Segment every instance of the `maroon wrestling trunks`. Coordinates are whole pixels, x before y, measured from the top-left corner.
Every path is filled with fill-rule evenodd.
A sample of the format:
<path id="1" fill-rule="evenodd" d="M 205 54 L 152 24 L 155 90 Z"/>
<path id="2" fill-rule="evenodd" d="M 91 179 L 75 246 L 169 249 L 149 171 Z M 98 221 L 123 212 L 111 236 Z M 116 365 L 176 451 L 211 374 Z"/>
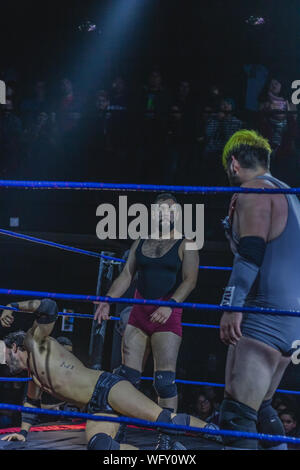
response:
<path id="1" fill-rule="evenodd" d="M 143 305 L 135 304 L 133 307 L 129 317 L 128 324 L 140 329 L 146 334 L 150 337 L 153 333 L 162 332 L 172 332 L 181 337 L 182 335 L 182 327 L 181 323 L 182 315 L 182 308 L 176 308 L 172 309 L 172 313 L 165 324 L 163 324 L 156 322 L 151 322 L 150 318 L 153 312 L 159 308 L 159 306 L 153 305 Z M 171 294 L 155 300 L 167 301 L 171 298 Z M 134 298 L 139 299 L 144 299 L 136 289 L 135 293 Z"/>

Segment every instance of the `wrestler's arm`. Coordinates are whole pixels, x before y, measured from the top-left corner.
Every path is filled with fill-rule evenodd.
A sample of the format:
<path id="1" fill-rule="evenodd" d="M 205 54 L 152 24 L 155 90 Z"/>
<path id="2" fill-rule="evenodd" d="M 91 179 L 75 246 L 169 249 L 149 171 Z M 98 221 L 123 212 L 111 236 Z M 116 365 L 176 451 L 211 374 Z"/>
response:
<path id="1" fill-rule="evenodd" d="M 7 435 L 2 438 L 2 440 L 12 441 L 13 440 L 18 440 L 25 441 L 28 433 L 31 427 L 39 422 L 39 419 L 37 414 L 30 413 L 26 412 L 22 412 L 22 417 L 21 428 L 19 433 L 12 433 Z M 27 395 L 23 404 L 24 407 L 33 408 L 40 408 L 41 388 L 32 381 L 28 382 L 28 388 Z"/>
<path id="2" fill-rule="evenodd" d="M 140 240 L 138 238 L 133 244 L 130 249 L 127 261 L 121 273 L 115 280 L 106 295 L 113 298 L 117 297 L 121 297 L 127 290 L 129 288 L 136 271 L 136 249 Z M 99 304 L 96 310 L 94 315 L 94 319 L 100 324 L 102 320 L 108 320 L 110 311 L 110 304 L 106 302 L 94 302 L 95 304 Z"/>
<path id="3" fill-rule="evenodd" d="M 132 245 L 130 249 L 128 257 L 126 262 L 124 268 L 119 276 L 115 280 L 112 284 L 108 292 L 107 291 L 107 296 L 114 297 L 121 297 L 127 290 L 129 288 L 136 271 L 136 251 L 138 244 L 140 240 L 138 238 Z"/>
<path id="4" fill-rule="evenodd" d="M 193 240 L 189 240 L 185 239 L 183 243 L 182 250 L 182 281 L 172 296 L 172 299 L 178 302 L 183 302 L 193 290 L 196 286 L 198 277 L 199 269 L 199 254 L 198 250 L 187 250 L 185 245 Z"/>
<path id="5" fill-rule="evenodd" d="M 266 244 L 271 226 L 271 222 L 272 204 L 270 195 L 254 194 L 248 194 L 244 193 L 239 195 L 236 207 L 236 211 L 240 241 L 234 260 L 232 272 L 227 286 L 224 293 L 221 305 L 226 306 L 243 306 L 247 296 L 251 289 L 256 279 L 263 261 Z M 220 325 L 220 334 L 221 340 L 227 344 L 234 344 L 242 337 L 240 326 L 243 314 L 230 312 L 225 312 L 222 317 Z"/>
<path id="6" fill-rule="evenodd" d="M 27 395 L 24 402 L 23 406 L 25 407 L 40 408 L 40 403 L 42 391 L 40 387 L 31 380 L 28 384 L 28 388 Z M 21 431 L 24 430 L 28 432 L 33 424 L 38 421 L 38 415 L 30 415 L 30 418 L 28 413 L 22 413 L 22 418 Z"/>
<path id="7" fill-rule="evenodd" d="M 58 310 L 56 302 L 50 299 L 41 299 L 43 300 L 32 301 L 28 301 L 36 303 L 29 305 L 33 308 L 30 310 L 35 316 L 35 320 L 31 328 L 27 332 L 24 342 L 25 348 L 29 351 L 31 351 L 33 342 L 34 341 L 38 343 L 51 334 L 58 316 Z M 18 308 L 23 310 L 28 302 L 20 302 L 18 304 Z M 28 309 L 30 307 L 27 305 Z"/>

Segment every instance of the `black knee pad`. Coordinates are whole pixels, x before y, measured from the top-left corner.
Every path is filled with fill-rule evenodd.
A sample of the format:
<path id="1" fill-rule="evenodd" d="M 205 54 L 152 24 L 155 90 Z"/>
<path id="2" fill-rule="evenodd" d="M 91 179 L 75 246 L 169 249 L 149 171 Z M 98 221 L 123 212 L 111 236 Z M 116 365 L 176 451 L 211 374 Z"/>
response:
<path id="1" fill-rule="evenodd" d="M 258 411 L 258 417 L 257 428 L 260 433 L 274 435 L 285 435 L 285 431 L 282 423 L 275 409 L 271 405 L 272 399 L 262 402 L 260 409 Z M 260 446 L 265 449 L 270 449 L 270 448 L 278 445 L 278 443 L 270 441 L 260 441 Z"/>
<path id="2" fill-rule="evenodd" d="M 93 436 L 88 443 L 87 448 L 89 450 L 120 450 L 120 444 L 115 441 L 112 437 L 104 433 L 98 433 Z"/>
<path id="3" fill-rule="evenodd" d="M 55 301 L 51 299 L 46 298 L 41 300 L 40 306 L 38 308 L 35 312 L 35 314 L 37 318 L 37 322 L 40 324 L 48 324 L 56 321 L 56 320 L 58 316 L 58 309 L 57 305 Z"/>
<path id="4" fill-rule="evenodd" d="M 137 388 L 139 387 L 141 378 L 141 372 L 139 372 L 139 371 L 122 364 L 122 365 L 117 368 L 114 370 L 114 374 L 118 375 L 125 378 L 130 382 Z"/>
<path id="5" fill-rule="evenodd" d="M 244 404 L 234 400 L 228 399 L 224 399 L 220 408 L 219 425 L 221 429 L 244 432 L 255 433 L 257 432 L 256 424 L 257 420 L 257 412 L 252 408 Z M 233 436 L 223 436 L 223 440 L 224 444 L 234 447 L 254 449 L 257 449 L 257 440 Z"/>
<path id="6" fill-rule="evenodd" d="M 171 371 L 156 371 L 154 376 L 154 380 L 153 385 L 156 392 L 159 397 L 164 399 L 171 398 L 177 396 L 177 387 L 175 381 L 175 372 Z"/>

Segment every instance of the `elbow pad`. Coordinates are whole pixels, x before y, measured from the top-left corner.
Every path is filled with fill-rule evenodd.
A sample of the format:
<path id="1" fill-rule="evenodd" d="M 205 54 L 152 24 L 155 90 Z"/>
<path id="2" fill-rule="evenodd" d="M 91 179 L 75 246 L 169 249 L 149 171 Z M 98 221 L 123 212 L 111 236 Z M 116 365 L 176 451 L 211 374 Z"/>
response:
<path id="1" fill-rule="evenodd" d="M 39 307 L 35 312 L 35 314 L 37 318 L 37 323 L 42 324 L 47 324 L 54 323 L 56 320 L 58 316 L 58 308 L 56 302 L 50 299 L 43 299 Z"/>

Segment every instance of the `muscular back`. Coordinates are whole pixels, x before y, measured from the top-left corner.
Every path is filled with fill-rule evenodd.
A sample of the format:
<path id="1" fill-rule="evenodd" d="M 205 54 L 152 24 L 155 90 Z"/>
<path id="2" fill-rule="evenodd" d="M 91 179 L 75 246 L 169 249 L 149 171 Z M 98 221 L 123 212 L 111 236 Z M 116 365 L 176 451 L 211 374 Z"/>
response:
<path id="1" fill-rule="evenodd" d="M 72 353 L 68 351 L 53 338 L 48 336 L 40 340 L 37 339 L 28 332 L 25 342 L 25 346 L 28 353 L 28 362 L 29 372 L 32 377 L 34 382 L 43 390 L 58 398 L 75 404 L 81 406 L 88 403 L 92 395 L 96 383 L 99 376 L 99 372 L 86 368 L 79 359 L 76 358 Z"/>

